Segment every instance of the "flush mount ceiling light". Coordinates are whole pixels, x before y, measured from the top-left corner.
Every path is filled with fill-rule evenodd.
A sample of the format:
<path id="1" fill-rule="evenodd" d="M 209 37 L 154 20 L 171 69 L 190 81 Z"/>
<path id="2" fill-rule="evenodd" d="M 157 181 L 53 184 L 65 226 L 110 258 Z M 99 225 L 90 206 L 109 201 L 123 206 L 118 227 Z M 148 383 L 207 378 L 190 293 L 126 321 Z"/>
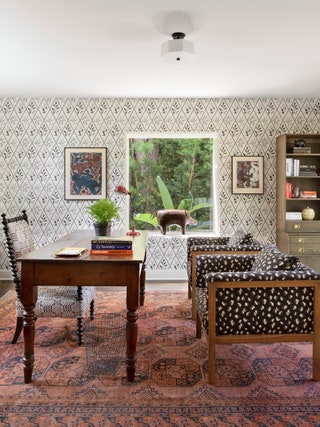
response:
<path id="1" fill-rule="evenodd" d="M 161 45 L 161 54 L 162 58 L 165 62 L 174 63 L 184 63 L 192 61 L 194 58 L 194 45 L 192 41 L 185 40 L 185 33 L 181 32 L 174 32 L 172 35 L 172 40 L 169 40 Z"/>

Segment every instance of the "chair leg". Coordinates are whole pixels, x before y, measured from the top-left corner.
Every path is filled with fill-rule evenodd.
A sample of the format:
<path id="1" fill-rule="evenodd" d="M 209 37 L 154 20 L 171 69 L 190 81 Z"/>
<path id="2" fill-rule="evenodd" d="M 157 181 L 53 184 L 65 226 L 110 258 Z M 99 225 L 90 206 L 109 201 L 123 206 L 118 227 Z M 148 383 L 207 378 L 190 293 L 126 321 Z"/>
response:
<path id="1" fill-rule="evenodd" d="M 90 304 L 90 320 L 93 320 L 94 318 L 94 300 L 92 300 Z"/>
<path id="2" fill-rule="evenodd" d="M 77 337 L 78 345 L 80 346 L 82 345 L 83 329 L 83 319 L 81 318 L 77 318 Z"/>
<path id="3" fill-rule="evenodd" d="M 12 338 L 11 344 L 15 344 L 17 341 L 22 331 L 23 325 L 23 317 L 17 317 L 16 326 L 16 328 L 13 339 Z"/>
<path id="4" fill-rule="evenodd" d="M 197 311 L 196 313 L 196 338 L 201 338 L 202 334 L 202 325 L 200 317 Z"/>

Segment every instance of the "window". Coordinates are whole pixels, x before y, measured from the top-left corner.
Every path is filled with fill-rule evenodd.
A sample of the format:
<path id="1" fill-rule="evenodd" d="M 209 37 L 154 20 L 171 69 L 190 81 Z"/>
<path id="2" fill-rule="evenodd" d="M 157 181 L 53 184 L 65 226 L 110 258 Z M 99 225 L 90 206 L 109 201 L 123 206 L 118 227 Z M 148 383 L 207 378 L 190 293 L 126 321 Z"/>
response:
<path id="1" fill-rule="evenodd" d="M 141 229 L 155 230 L 157 226 L 156 211 L 162 209 L 184 209 L 189 211 L 192 217 L 199 222 L 196 226 L 188 225 L 187 229 L 191 231 L 204 231 L 218 233 L 217 173 L 217 136 L 213 134 L 186 134 L 171 135 L 163 134 L 158 135 L 152 134 L 129 134 L 127 138 L 127 165 L 129 165 L 127 186 L 131 191 L 135 206 L 135 218 L 136 228 Z"/>

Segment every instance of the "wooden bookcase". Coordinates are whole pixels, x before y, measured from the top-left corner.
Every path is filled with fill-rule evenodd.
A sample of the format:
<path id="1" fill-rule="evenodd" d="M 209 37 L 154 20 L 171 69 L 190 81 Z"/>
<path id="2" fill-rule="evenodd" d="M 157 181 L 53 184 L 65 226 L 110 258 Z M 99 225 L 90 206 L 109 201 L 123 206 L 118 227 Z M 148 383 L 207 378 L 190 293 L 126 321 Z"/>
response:
<path id="1" fill-rule="evenodd" d="M 320 161 L 320 135 L 316 134 L 286 134 L 278 137 L 276 142 L 277 164 L 277 218 L 276 233 L 277 245 L 281 251 L 293 255 L 297 255 L 304 264 L 308 265 L 318 271 L 320 271 Z M 314 220 L 288 219 L 286 213 L 300 212 L 307 207 L 313 208 L 315 212 L 315 216 Z M 310 153 L 293 153 L 296 140 L 305 140 L 305 146 L 311 148 Z M 301 176 L 300 165 L 307 166 L 315 166 L 317 172 L 317 176 Z M 287 160 L 292 158 L 297 166 L 295 172 L 295 176 L 287 176 Z M 304 198 L 300 196 L 302 191 L 316 191 L 317 196 L 310 198 Z M 287 187 L 291 185 L 295 190 L 295 196 L 298 192 L 299 197 L 288 197 L 288 192 Z"/>

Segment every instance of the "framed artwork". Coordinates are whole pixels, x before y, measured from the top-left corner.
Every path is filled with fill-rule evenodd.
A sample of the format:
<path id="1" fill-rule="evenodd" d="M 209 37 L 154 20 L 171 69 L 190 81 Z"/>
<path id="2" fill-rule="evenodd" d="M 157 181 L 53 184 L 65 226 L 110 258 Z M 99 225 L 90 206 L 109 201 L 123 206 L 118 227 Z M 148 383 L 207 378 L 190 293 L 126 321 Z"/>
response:
<path id="1" fill-rule="evenodd" d="M 263 156 L 232 156 L 232 194 L 263 194 Z"/>
<path id="2" fill-rule="evenodd" d="M 106 181 L 107 153 L 106 148 L 73 148 L 65 147 L 65 200 L 89 200 L 105 198 L 106 196 Z"/>

